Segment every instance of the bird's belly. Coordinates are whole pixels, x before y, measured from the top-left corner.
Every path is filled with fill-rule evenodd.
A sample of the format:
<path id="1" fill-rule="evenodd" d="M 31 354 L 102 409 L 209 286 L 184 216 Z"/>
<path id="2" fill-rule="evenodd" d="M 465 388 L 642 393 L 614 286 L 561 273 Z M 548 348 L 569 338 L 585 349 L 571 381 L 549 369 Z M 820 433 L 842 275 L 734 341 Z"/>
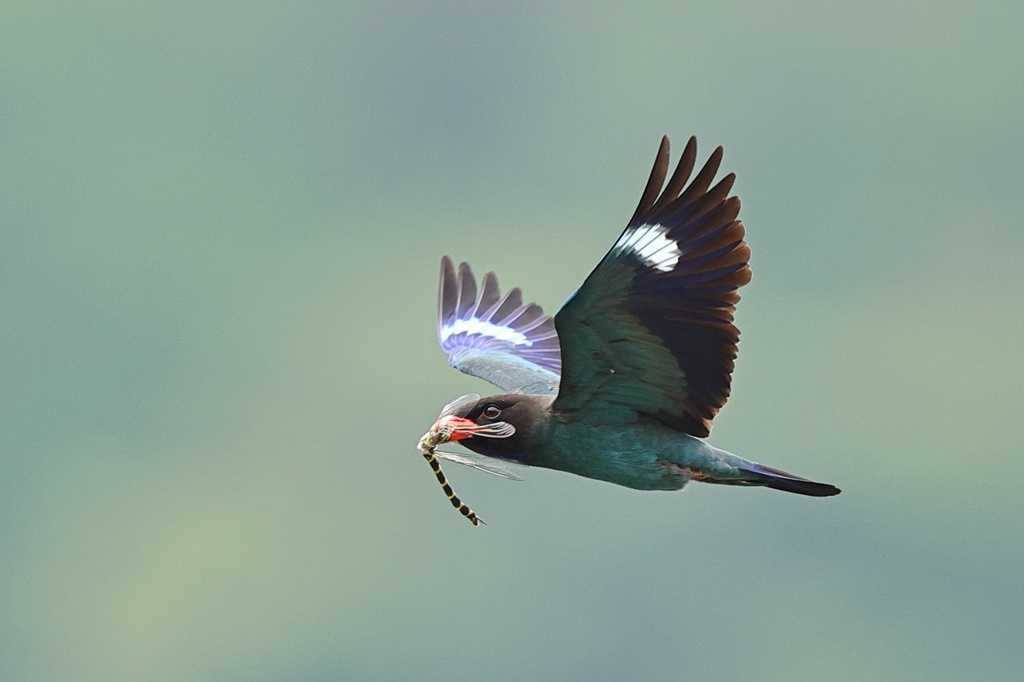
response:
<path id="1" fill-rule="evenodd" d="M 713 457 L 711 453 L 714 449 L 701 440 L 672 430 L 635 426 L 624 427 L 580 426 L 573 425 L 549 444 L 542 456 L 530 461 L 531 465 L 559 470 L 640 490 L 679 490 L 691 479 L 702 477 L 698 472 L 701 465 Z"/>

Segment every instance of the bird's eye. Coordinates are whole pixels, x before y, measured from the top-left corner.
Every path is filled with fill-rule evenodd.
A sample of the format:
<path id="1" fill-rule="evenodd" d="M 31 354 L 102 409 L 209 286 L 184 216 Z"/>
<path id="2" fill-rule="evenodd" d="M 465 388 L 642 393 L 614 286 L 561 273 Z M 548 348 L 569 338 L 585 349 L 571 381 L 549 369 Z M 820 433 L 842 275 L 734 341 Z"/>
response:
<path id="1" fill-rule="evenodd" d="M 488 419 L 496 419 L 500 415 L 501 411 L 497 406 L 493 405 L 488 405 L 483 411 L 483 416 Z"/>

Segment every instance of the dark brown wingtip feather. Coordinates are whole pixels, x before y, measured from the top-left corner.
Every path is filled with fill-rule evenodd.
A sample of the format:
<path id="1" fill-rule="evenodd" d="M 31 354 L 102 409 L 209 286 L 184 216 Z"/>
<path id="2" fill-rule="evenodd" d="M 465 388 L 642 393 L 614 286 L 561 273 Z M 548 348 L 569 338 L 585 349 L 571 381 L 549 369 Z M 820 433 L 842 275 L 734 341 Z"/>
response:
<path id="1" fill-rule="evenodd" d="M 685 205 L 689 203 L 694 199 L 706 193 L 712 180 L 719 170 L 723 156 L 724 151 L 722 146 L 718 146 L 712 153 L 700 171 L 690 184 L 688 188 L 678 197 L 679 205 Z"/>
<path id="2" fill-rule="evenodd" d="M 458 289 L 453 260 L 446 254 L 441 260 L 441 267 L 439 281 L 438 308 L 438 324 L 440 325 L 445 319 L 454 315 L 458 304 Z"/>
<path id="3" fill-rule="evenodd" d="M 500 300 L 500 287 L 496 275 L 491 271 L 487 271 L 483 277 L 481 282 L 476 309 L 478 312 L 487 311 Z"/>
<path id="4" fill-rule="evenodd" d="M 673 202 L 682 190 L 694 168 L 696 159 L 697 145 L 696 136 L 691 136 L 668 183 L 655 203 L 650 210 L 651 214 L 659 212 L 666 206 Z"/>
<path id="5" fill-rule="evenodd" d="M 669 139 L 666 134 L 662 139 L 648 180 L 637 208 L 628 224 L 632 225 L 642 216 L 649 214 L 657 199 L 665 179 L 669 161 Z"/>
<path id="6" fill-rule="evenodd" d="M 495 320 L 501 322 L 507 319 L 516 309 L 520 308 L 523 304 L 522 294 L 520 288 L 514 287 L 508 291 L 500 301 L 496 310 L 488 315 Z"/>
<path id="7" fill-rule="evenodd" d="M 690 380 L 682 414 L 658 416 L 671 425 L 699 437 L 708 437 L 715 416 L 728 399 L 739 333 L 733 322 L 735 307 L 740 298 L 738 290 L 752 278 L 749 264 L 750 250 L 744 239 L 744 226 L 738 219 L 740 199 L 729 196 L 737 177 L 731 172 L 714 183 L 723 159 L 723 147 L 716 147 L 688 186 L 684 188 L 696 162 L 696 143 L 692 137 L 672 178 L 648 213 L 639 217 L 640 221 L 672 226 L 667 235 L 677 242 L 682 254 L 676 272 L 659 274 L 647 285 L 651 293 L 677 290 L 680 295 L 672 300 L 660 294 L 652 301 L 650 310 L 638 309 L 650 328 L 665 339 L 674 338 L 685 352 L 680 360 Z M 701 361 L 697 361 L 698 350 L 713 348 L 717 349 Z"/>
<path id="8" fill-rule="evenodd" d="M 457 313 L 459 317 L 463 317 L 475 304 L 477 296 L 477 290 L 475 277 L 468 263 L 463 262 L 459 264 L 458 275 L 458 294 Z"/>

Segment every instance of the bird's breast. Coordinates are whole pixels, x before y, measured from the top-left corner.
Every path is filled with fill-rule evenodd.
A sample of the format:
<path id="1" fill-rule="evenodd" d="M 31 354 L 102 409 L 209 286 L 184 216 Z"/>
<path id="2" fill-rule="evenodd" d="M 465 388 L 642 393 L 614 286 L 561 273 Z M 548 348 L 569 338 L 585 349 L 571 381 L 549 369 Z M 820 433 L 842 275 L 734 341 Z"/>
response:
<path id="1" fill-rule="evenodd" d="M 639 424 L 619 426 L 585 425 L 577 422 L 567 423 L 553 420 L 543 447 L 531 455 L 528 464 L 572 473 L 582 476 L 642 490 L 676 490 L 682 488 L 690 478 L 686 462 L 701 460 L 706 444 L 701 440 L 659 425 Z"/>

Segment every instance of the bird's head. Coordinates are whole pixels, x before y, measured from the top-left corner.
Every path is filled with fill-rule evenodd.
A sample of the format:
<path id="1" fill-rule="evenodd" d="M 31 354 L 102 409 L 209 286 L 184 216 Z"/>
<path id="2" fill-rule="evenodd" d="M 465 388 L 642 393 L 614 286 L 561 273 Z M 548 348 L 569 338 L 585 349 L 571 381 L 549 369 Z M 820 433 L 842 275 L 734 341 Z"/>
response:
<path id="1" fill-rule="evenodd" d="M 537 408 L 530 396 L 515 394 L 489 396 L 482 398 L 476 394 L 469 394 L 454 401 L 444 408 L 434 425 L 420 440 L 420 449 L 435 447 L 443 442 L 458 441 L 467 448 L 484 455 L 508 460 L 523 461 L 522 444 L 528 434 L 522 432 L 530 429 L 535 420 L 534 412 Z"/>

